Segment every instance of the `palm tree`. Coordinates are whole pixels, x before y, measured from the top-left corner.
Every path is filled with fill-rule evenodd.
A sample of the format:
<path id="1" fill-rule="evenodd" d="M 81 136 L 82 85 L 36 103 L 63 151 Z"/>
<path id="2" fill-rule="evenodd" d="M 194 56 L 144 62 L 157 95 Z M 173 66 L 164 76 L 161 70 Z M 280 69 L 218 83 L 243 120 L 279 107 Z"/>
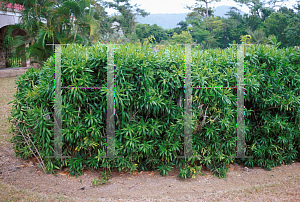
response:
<path id="1" fill-rule="evenodd" d="M 246 31 L 251 37 L 251 43 L 259 44 L 263 44 L 266 40 L 267 39 L 265 34 L 263 30 L 256 30 L 253 32 L 249 29 L 246 30 Z"/>
<path id="2" fill-rule="evenodd" d="M 29 43 L 30 45 L 26 50 L 28 57 L 34 57 L 36 60 L 31 62 L 37 62 L 41 65 L 47 58 L 53 54 L 54 46 L 45 46 L 46 43 L 55 44 L 62 44 L 79 43 L 85 45 L 90 45 L 97 42 L 99 39 L 99 33 L 103 33 L 107 32 L 106 27 L 109 27 L 106 14 L 103 7 L 93 0 L 47 0 L 43 1 L 31 0 L 11 0 L 7 3 L 20 4 L 25 8 L 21 14 L 21 23 L 17 25 L 17 28 L 26 30 L 28 34 L 26 36 L 20 37 L 16 41 L 15 47 Z M 11 26 L 7 31 L 8 34 L 12 33 L 16 28 L 16 26 Z"/>

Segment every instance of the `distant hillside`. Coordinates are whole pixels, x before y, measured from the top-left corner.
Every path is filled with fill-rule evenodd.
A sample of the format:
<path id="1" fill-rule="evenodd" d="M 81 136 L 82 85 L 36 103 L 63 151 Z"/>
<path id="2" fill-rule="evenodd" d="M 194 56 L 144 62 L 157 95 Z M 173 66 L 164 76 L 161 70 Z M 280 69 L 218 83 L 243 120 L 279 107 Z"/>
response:
<path id="1" fill-rule="evenodd" d="M 136 21 L 143 24 L 149 24 L 151 25 L 156 24 L 161 27 L 165 29 L 170 29 L 176 27 L 178 22 L 183 21 L 185 21 L 185 17 L 187 16 L 187 13 L 180 13 L 176 14 L 175 13 L 171 14 L 150 14 L 150 15 L 145 17 L 139 16 L 138 15 Z"/>
<path id="2" fill-rule="evenodd" d="M 181 21 L 185 21 L 185 17 L 186 18 L 188 13 L 174 13 L 170 14 L 149 14 L 151 15 L 145 17 L 139 16 L 138 15 L 136 21 L 143 24 L 149 24 L 151 25 L 156 24 L 161 27 L 165 29 L 170 29 L 176 27 L 177 27 L 177 23 L 178 23 Z M 224 15 L 229 11 L 230 11 L 230 6 L 220 6 L 213 9 L 214 10 L 214 14 L 215 16 L 226 17 L 228 17 Z M 243 15 L 245 13 L 242 11 L 239 12 Z"/>

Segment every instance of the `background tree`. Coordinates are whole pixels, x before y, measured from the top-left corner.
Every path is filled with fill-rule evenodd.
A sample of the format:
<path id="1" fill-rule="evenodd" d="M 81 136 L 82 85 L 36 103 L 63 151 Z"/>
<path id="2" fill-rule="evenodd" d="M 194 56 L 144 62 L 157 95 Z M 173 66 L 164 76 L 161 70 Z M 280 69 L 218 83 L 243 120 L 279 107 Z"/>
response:
<path id="1" fill-rule="evenodd" d="M 261 12 L 262 14 L 261 15 L 262 21 L 266 21 L 264 20 L 271 15 L 271 14 L 275 12 L 275 10 L 271 8 L 269 8 L 263 7 L 262 9 L 261 7 Z"/>
<path id="2" fill-rule="evenodd" d="M 201 15 L 206 17 L 207 19 L 213 12 L 213 11 L 209 5 L 210 4 L 214 2 L 219 2 L 222 0 L 196 0 L 196 2 L 193 8 L 193 6 L 187 6 L 186 4 L 186 8 L 188 8 L 188 9 L 193 11 L 192 14 L 193 12 L 199 14 L 201 13 Z M 199 3 L 204 3 L 205 5 L 205 9 L 201 4 Z M 205 12 L 205 16 L 204 14 Z"/>
<path id="3" fill-rule="evenodd" d="M 187 6 L 191 11 L 186 18 L 186 22 L 181 22 L 181 28 L 174 28 L 173 30 L 187 29 L 197 43 L 205 43 L 207 48 L 211 48 L 216 47 L 225 48 L 234 41 L 240 44 L 240 36 L 250 34 L 252 37 L 252 43 L 263 43 L 269 36 L 273 35 L 282 43 L 282 47 L 298 43 L 298 27 L 299 17 L 293 10 L 282 6 L 282 5 L 286 0 L 279 1 L 275 0 L 268 1 L 256 0 L 236 0 L 239 4 L 248 6 L 251 12 L 248 14 L 240 15 L 239 10 L 233 6 L 227 14 L 228 18 L 213 18 L 213 11 L 209 8 L 207 17 L 206 12 L 206 8 L 201 5 L 201 1 L 196 2 L 195 6 Z M 274 7 L 279 7 L 279 11 L 275 11 Z M 296 11 L 299 6 L 295 5 L 294 7 Z M 191 28 L 186 27 L 190 24 Z"/>
<path id="4" fill-rule="evenodd" d="M 233 41 L 240 42 L 240 37 L 241 35 L 245 35 L 247 34 L 246 29 L 250 28 L 247 25 L 247 20 L 246 15 L 244 16 L 241 15 L 239 11 L 236 7 L 231 7 L 230 11 L 226 14 L 224 14 L 228 16 L 228 18 L 222 18 L 225 24 L 225 29 L 223 33 L 222 39 L 223 39 L 221 44 L 223 45 L 222 48 L 228 47 L 228 44 L 232 43 Z"/>
<path id="5" fill-rule="evenodd" d="M 180 26 L 178 27 L 173 28 L 174 32 L 178 33 L 182 33 L 182 31 L 188 31 L 187 27 L 188 29 L 188 22 L 186 21 L 181 21 L 176 25 Z"/>
<path id="6" fill-rule="evenodd" d="M 159 43 L 163 40 L 167 40 L 168 38 L 167 32 L 161 27 L 155 24 L 154 25 L 144 24 L 137 23 L 135 28 L 136 32 L 137 39 L 141 40 L 139 41 L 143 41 L 143 39 L 145 39 L 153 35 L 156 40 L 157 43 Z"/>
<path id="7" fill-rule="evenodd" d="M 11 0 L 10 3 L 15 4 L 15 3 L 20 4 L 25 8 L 21 14 L 21 22 L 15 27 L 11 26 L 8 30 L 8 34 L 10 34 L 17 28 L 26 30 L 28 34 L 15 40 L 15 44 L 16 46 L 27 43 L 31 45 L 27 48 L 26 52 L 28 56 L 35 57 L 36 60 L 31 62 L 37 62 L 41 64 L 53 53 L 54 47 L 52 46 L 45 46 L 46 42 L 51 44 L 58 43 L 63 44 L 76 42 L 85 45 L 89 45 L 95 42 L 95 34 L 100 26 L 100 22 L 104 16 L 103 10 L 95 1 L 79 0 L 75 1 L 65 0 L 57 1 L 49 0 L 43 1 L 27 0 L 23 1 L 15 0 Z"/>
<path id="8" fill-rule="evenodd" d="M 288 25 L 289 20 L 288 17 L 283 14 L 279 12 L 275 12 L 277 13 L 273 13 L 263 22 L 264 30 L 267 36 L 272 35 L 276 36 L 277 37 L 279 41 L 285 41 L 285 37 L 283 33 L 286 28 Z"/>
<path id="9" fill-rule="evenodd" d="M 185 31 L 181 31 L 183 32 L 180 34 L 178 34 L 175 32 L 172 38 L 172 44 L 180 44 L 189 43 L 193 43 L 193 40 L 192 35 Z"/>
<path id="10" fill-rule="evenodd" d="M 300 0 L 297 0 L 297 4 L 292 7 L 297 11 L 295 12 L 299 13 L 300 9 Z"/>
<path id="11" fill-rule="evenodd" d="M 111 21 L 115 21 L 119 23 L 120 23 L 120 27 L 122 27 L 123 32 L 125 36 L 131 38 L 134 34 L 135 30 L 134 30 L 136 22 L 135 22 L 137 14 L 138 15 L 140 15 L 144 17 L 150 14 L 151 13 L 148 13 L 143 9 L 138 8 L 136 3 L 133 7 L 129 2 L 129 0 L 114 0 L 114 2 L 105 2 L 103 3 L 107 6 L 104 7 L 112 8 L 116 9 L 121 15 L 116 15 L 112 16 Z"/>
<path id="12" fill-rule="evenodd" d="M 194 6 L 185 6 L 191 11 L 186 18 L 186 25 L 191 25 L 192 27 L 188 30 L 192 30 L 190 32 L 193 37 L 193 39 L 197 41 L 197 43 L 201 43 L 205 41 L 205 45 L 206 44 L 208 48 L 218 46 L 218 41 L 220 37 L 221 29 L 225 29 L 225 25 L 219 17 L 214 17 L 213 14 L 213 10 L 208 5 L 213 2 L 218 2 L 221 0 L 210 0 L 212 1 L 204 0 L 197 0 Z M 201 3 L 205 3 L 205 9 L 201 4 Z"/>
<path id="13" fill-rule="evenodd" d="M 284 42 L 286 47 L 289 46 L 299 46 L 300 44 L 300 14 L 298 11 L 298 14 L 294 16 L 294 17 L 289 20 L 289 23 L 284 30 L 283 34 L 285 39 Z"/>
<path id="14" fill-rule="evenodd" d="M 233 0 L 236 2 L 242 5 L 246 5 L 250 10 L 251 15 L 255 15 L 261 18 L 263 18 L 264 13 L 263 13 L 264 11 L 266 15 L 265 7 L 266 9 L 266 5 L 270 6 L 267 8 L 272 10 L 276 7 L 281 7 L 286 0 L 270 0 L 267 2 L 264 1 L 266 0 Z M 280 4 L 281 2 L 281 5 L 275 5 L 279 3 Z"/>
<path id="15" fill-rule="evenodd" d="M 208 24 L 205 25 L 205 26 L 209 32 L 209 33 L 205 38 L 206 43 L 208 48 L 212 48 L 217 47 L 219 46 L 219 42 L 218 42 L 221 37 L 223 32 L 226 28 L 224 23 L 220 17 L 211 17 L 205 21 L 203 22 Z"/>
<path id="16" fill-rule="evenodd" d="M 246 30 L 247 32 L 251 37 L 251 43 L 258 44 L 263 44 L 266 40 L 267 39 L 265 34 L 263 30 L 256 30 L 253 32 L 249 29 Z"/>
<path id="17" fill-rule="evenodd" d="M 39 62 L 41 65 L 54 51 L 54 46 L 45 46 L 46 43 L 57 43 L 64 44 L 79 43 L 83 45 L 91 45 L 99 41 L 104 35 L 113 33 L 113 30 L 110 28 L 114 18 L 109 18 L 104 9 L 105 6 L 107 6 L 107 2 L 91 0 L 47 0 L 43 1 L 29 0 L 11 0 L 5 3 L 20 4 L 25 8 L 21 14 L 21 22 L 16 26 L 10 26 L 7 33 L 12 33 L 16 28 L 26 30 L 28 34 L 22 37 L 18 37 L 15 41 L 15 46 L 23 45 L 26 43 L 30 43 L 30 45 L 25 52 L 31 57 L 35 57 L 36 60 L 31 62 Z M 123 15 L 123 19 L 133 19 L 134 14 L 131 11 L 132 6 L 125 0 L 125 6 L 118 7 Z M 136 11 L 144 15 L 145 11 L 136 8 Z M 125 24 L 129 22 L 126 20 Z"/>

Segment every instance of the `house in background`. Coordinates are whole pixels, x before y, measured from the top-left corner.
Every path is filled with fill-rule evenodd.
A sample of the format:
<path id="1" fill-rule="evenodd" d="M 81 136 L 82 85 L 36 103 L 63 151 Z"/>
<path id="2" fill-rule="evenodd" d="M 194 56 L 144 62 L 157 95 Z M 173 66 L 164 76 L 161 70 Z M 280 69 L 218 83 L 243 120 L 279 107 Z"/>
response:
<path id="1" fill-rule="evenodd" d="M 28 67 L 33 66 L 29 63 L 31 62 L 30 58 L 25 59 L 21 60 L 21 55 L 13 55 L 11 49 L 8 44 L 10 43 L 7 39 L 5 31 L 9 26 L 14 25 L 19 23 L 21 19 L 21 11 L 25 9 L 22 5 L 16 4 L 14 6 L 14 13 L 12 10 L 12 4 L 10 3 L 4 6 L 7 10 L 5 11 L 1 10 L 1 7 L 4 2 L 0 0 L 0 68 L 12 67 L 16 67 L 15 64 L 21 64 L 22 67 Z M 117 35 L 114 37 L 123 37 L 124 35 L 122 28 L 118 22 L 113 22 L 111 27 L 114 31 L 114 35 Z M 25 36 L 27 33 L 27 31 L 22 29 L 15 29 L 10 37 L 14 37 L 18 35 Z M 29 43 L 28 42 L 24 47 L 24 52 L 21 54 L 25 54 L 25 47 L 29 47 Z M 74 23 L 75 18 L 71 15 L 70 17 Z M 42 20 L 43 23 L 46 23 L 46 20 Z M 38 64 L 34 64 L 34 66 L 36 65 Z"/>
<path id="2" fill-rule="evenodd" d="M 113 22 L 111 27 L 110 27 L 113 31 L 113 33 L 108 33 L 101 35 L 101 40 L 106 41 L 115 41 L 121 38 L 124 38 L 125 35 L 124 34 L 121 25 L 120 27 L 120 23 L 115 21 L 116 22 Z"/>
<path id="3" fill-rule="evenodd" d="M 7 11 L 1 10 L 2 4 L 5 2 L 1 1 L 0 2 L 0 68 L 12 67 L 16 67 L 15 64 L 21 63 L 22 68 L 23 67 L 30 67 L 32 66 L 38 68 L 39 64 L 35 63 L 31 64 L 32 58 L 26 58 L 26 60 L 24 56 L 22 61 L 22 55 L 14 55 L 11 50 L 9 46 L 9 42 L 7 39 L 5 31 L 8 27 L 19 23 L 21 19 L 21 11 L 25 9 L 24 8 L 23 6 L 19 4 L 15 4 L 13 8 L 15 12 L 13 12 L 11 3 L 6 4 L 4 7 Z M 16 29 L 12 32 L 11 37 L 14 37 L 18 35 L 24 36 L 27 35 L 27 30 L 20 29 Z M 29 43 L 25 43 L 27 44 L 23 45 L 24 51 L 20 54 L 25 54 L 25 47 L 29 47 Z M 43 23 L 47 23 L 46 19 L 42 19 L 41 22 Z"/>
<path id="4" fill-rule="evenodd" d="M 14 62 L 11 60 L 15 60 L 22 63 L 22 66 L 28 66 L 30 65 L 30 61 L 21 61 L 21 57 L 17 56 L 11 56 L 9 50 L 5 49 L 6 46 L 7 48 L 7 41 L 5 41 L 5 31 L 9 26 L 14 25 L 20 22 L 20 15 L 21 17 L 20 11 L 24 10 L 23 6 L 18 4 L 14 4 L 14 11 L 16 12 L 12 12 L 12 4 L 10 3 L 3 7 L 7 9 L 7 12 L 0 10 L 0 68 L 5 68 L 10 62 Z M 25 36 L 27 34 L 26 30 L 17 29 L 12 33 L 12 37 L 19 35 Z M 10 56 L 10 60 L 7 60 L 5 56 Z M 1 7 L 3 2 L 0 2 Z"/>
<path id="5" fill-rule="evenodd" d="M 122 28 L 121 26 L 120 28 L 120 23 L 116 22 L 113 22 L 111 28 L 112 29 L 114 30 L 114 33 L 121 37 L 125 35 L 124 34 Z"/>
<path id="6" fill-rule="evenodd" d="M 123 32 L 122 27 L 120 27 L 120 23 L 116 22 L 113 22 L 112 25 L 112 27 L 110 28 L 114 29 L 114 33 L 119 34 L 119 36 L 123 36 L 124 35 Z"/>

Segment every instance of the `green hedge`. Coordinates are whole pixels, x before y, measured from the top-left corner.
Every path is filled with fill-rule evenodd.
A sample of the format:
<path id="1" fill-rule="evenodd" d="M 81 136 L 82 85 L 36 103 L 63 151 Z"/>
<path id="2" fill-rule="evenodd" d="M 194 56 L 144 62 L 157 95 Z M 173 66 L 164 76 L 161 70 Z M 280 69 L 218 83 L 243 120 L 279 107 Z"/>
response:
<path id="1" fill-rule="evenodd" d="M 82 174 L 83 169 L 104 167 L 106 169 L 152 170 L 157 169 L 163 176 L 175 166 L 187 165 L 180 171 L 180 176 L 185 178 L 190 176 L 193 166 L 205 165 L 219 177 L 226 177 L 227 169 L 226 165 L 234 161 L 241 162 L 250 167 L 256 164 L 266 169 L 286 163 L 288 164 L 300 157 L 300 137 L 299 133 L 300 97 L 300 54 L 292 49 L 278 49 L 255 45 L 247 48 L 245 56 L 245 111 L 246 155 L 255 157 L 251 159 L 233 159 L 228 156 L 236 155 L 237 89 L 193 89 L 193 150 L 202 158 L 185 160 L 174 157 L 183 155 L 184 133 L 184 73 L 185 57 L 184 47 L 176 46 L 169 46 L 154 54 L 150 47 L 126 44 L 115 49 L 114 58 L 115 69 L 116 155 L 124 157 L 110 159 L 98 157 L 105 156 L 106 146 L 106 89 L 97 90 L 81 89 L 64 89 L 62 94 L 63 112 L 63 154 L 73 158 L 59 160 L 45 157 L 54 155 L 53 115 L 54 111 L 54 80 L 55 62 L 53 57 L 49 58 L 40 70 L 30 69 L 16 80 L 18 87 L 10 119 L 14 124 L 13 130 L 15 134 L 12 140 L 17 155 L 26 158 L 33 156 L 31 150 L 42 157 L 46 170 L 51 172 L 67 165 L 72 175 Z M 70 45 L 62 49 L 62 86 L 107 86 L 107 46 L 95 45 L 91 47 L 84 47 L 77 45 Z M 236 48 L 232 47 L 224 50 L 218 49 L 205 51 L 192 48 L 192 78 L 193 86 L 236 86 Z M 208 117 L 204 120 L 205 111 Z M 182 103 L 180 107 L 180 97 L 182 97 Z M 23 140 L 27 139 L 28 144 Z"/>

